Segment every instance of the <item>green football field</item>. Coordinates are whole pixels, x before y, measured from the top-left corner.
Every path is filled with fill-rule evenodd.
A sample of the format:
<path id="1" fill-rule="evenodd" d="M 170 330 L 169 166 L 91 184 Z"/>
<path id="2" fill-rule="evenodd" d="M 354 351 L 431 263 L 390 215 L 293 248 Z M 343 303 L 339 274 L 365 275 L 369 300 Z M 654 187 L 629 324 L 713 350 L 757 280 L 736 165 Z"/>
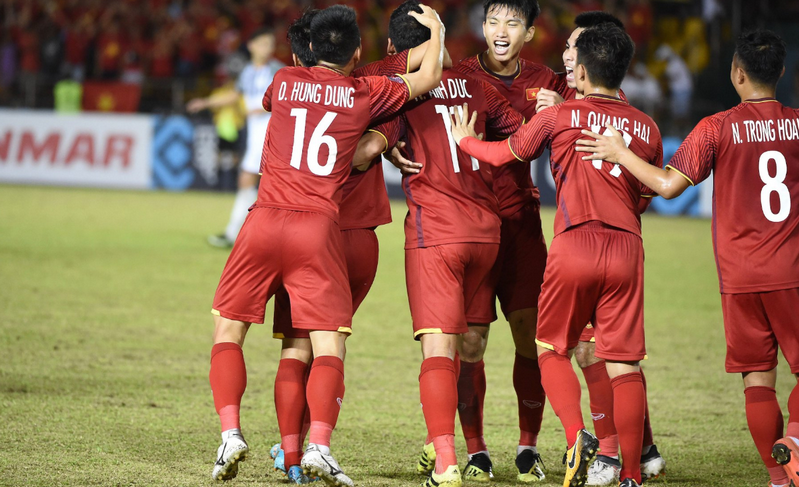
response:
<path id="1" fill-rule="evenodd" d="M 0 486 L 164 486 L 211 485 L 210 474 L 220 438 L 208 378 L 212 327 L 211 300 L 228 252 L 208 247 L 204 237 L 224 227 L 233 196 L 203 193 L 132 192 L 0 186 L 0 425 Z M 667 478 L 651 483 L 673 486 L 767 486 L 768 477 L 746 428 L 741 378 L 723 371 L 725 345 L 708 220 L 644 216 L 646 260 L 646 322 L 649 359 L 645 362 L 654 435 L 667 464 Z M 422 481 L 413 468 L 426 433 L 417 393 L 421 349 L 412 337 L 403 272 L 402 203 L 394 204 L 394 223 L 380 229 L 381 257 L 376 283 L 354 320 L 354 333 L 348 342 L 345 402 L 333 440 L 333 453 L 356 485 L 381 486 L 417 485 Z M 272 471 L 268 448 L 279 439 L 272 398 L 279 346 L 268 326 L 253 326 L 244 349 L 248 368 L 248 388 L 242 404 L 243 430 L 253 452 L 231 485 L 278 485 L 285 481 Z M 516 485 L 513 458 L 518 437 L 515 399 L 511 377 L 513 347 L 506 323 L 501 319 L 494 326 L 486 358 L 488 382 L 485 417 L 486 437 L 495 465 L 496 485 Z M 562 484 L 564 439 L 559 421 L 548 406 L 538 446 L 549 470 L 544 486 Z M 783 406 L 794 380 L 781 362 L 778 395 Z M 548 208 L 543 215 L 549 242 L 554 212 Z M 455 441 L 465 464 L 464 443 L 459 435 Z M 586 425 L 591 423 L 584 391 Z"/>

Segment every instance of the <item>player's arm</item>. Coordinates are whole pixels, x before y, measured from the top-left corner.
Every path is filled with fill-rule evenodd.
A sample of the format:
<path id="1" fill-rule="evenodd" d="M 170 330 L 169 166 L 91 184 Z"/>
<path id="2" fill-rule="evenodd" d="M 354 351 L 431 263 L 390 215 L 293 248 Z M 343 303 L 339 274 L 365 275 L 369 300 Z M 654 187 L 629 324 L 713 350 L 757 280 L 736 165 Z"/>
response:
<path id="1" fill-rule="evenodd" d="M 425 5 L 420 5 L 423 11 L 422 15 L 413 11 L 409 12 L 418 22 L 431 30 L 431 38 L 423 56 L 419 69 L 404 76 L 410 92 L 409 100 L 415 98 L 418 94 L 425 93 L 433 89 L 440 83 L 442 72 L 444 37 L 445 29 L 436 11 Z"/>
<path id="2" fill-rule="evenodd" d="M 407 60 L 407 72 L 411 72 L 419 69 L 421 65 L 428 48 L 430 47 L 431 41 L 425 41 L 425 42 L 416 47 L 409 49 Z M 442 64 L 443 68 L 452 68 L 453 62 L 445 46 L 443 49 L 443 60 Z"/>
<path id="3" fill-rule="evenodd" d="M 360 171 L 366 171 L 370 166 L 372 161 L 381 154 L 385 152 L 388 148 L 387 142 L 385 137 L 382 133 L 372 130 L 370 130 L 363 134 L 358 143 L 356 151 L 353 157 L 352 166 Z"/>
<path id="4" fill-rule="evenodd" d="M 620 133 L 609 124 L 607 126 L 612 135 L 608 136 L 603 136 L 587 130 L 582 130 L 583 134 L 593 139 L 576 141 L 576 151 L 589 153 L 582 160 L 601 160 L 622 165 L 628 169 L 638 180 L 661 196 L 667 199 L 675 198 L 684 192 L 692 183 L 686 176 L 670 167 L 664 169 L 652 165 L 639 157 L 627 147 Z"/>
<path id="5" fill-rule="evenodd" d="M 211 96 L 202 98 L 195 98 L 189 101 L 186 106 L 186 110 L 190 113 L 195 113 L 205 109 L 212 109 L 219 108 L 237 103 L 241 97 L 241 93 L 236 90 L 231 90 Z"/>
<path id="6" fill-rule="evenodd" d="M 486 125 L 487 135 L 489 140 L 500 140 L 507 139 L 517 131 L 524 124 L 524 117 L 510 105 L 509 101 L 503 96 L 499 92 L 494 86 L 489 83 L 481 81 L 485 96 L 487 108 L 487 114 Z"/>
<path id="7" fill-rule="evenodd" d="M 564 102 L 569 89 L 564 76 L 560 74 L 553 73 L 550 81 L 549 86 L 540 89 L 536 96 L 536 113 L 548 107 L 557 105 Z"/>

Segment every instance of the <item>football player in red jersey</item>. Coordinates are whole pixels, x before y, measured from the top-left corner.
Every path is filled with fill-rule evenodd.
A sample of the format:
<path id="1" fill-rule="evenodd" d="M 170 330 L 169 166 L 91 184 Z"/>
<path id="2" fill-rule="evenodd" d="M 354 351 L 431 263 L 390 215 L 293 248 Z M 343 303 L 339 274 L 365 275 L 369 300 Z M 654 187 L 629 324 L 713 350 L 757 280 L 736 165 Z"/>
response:
<path id="1" fill-rule="evenodd" d="M 251 323 L 263 323 L 266 302 L 282 284 L 291 296 L 292 327 L 308 330 L 315 359 L 310 371 L 307 388 L 311 422 L 309 444 L 301 462 L 304 471 L 316 474 L 332 485 L 353 485 L 330 454 L 330 437 L 336 423 L 344 391 L 343 363 L 346 337 L 351 333 L 352 302 L 338 223 L 338 208 L 343 184 L 349 174 L 357 144 L 370 121 L 394 114 L 418 92 L 423 93 L 438 85 L 441 75 L 443 27 L 433 9 L 411 14 L 432 31 L 431 43 L 419 70 L 406 76 L 353 78 L 349 76 L 360 57 L 360 37 L 353 9 L 334 5 L 314 15 L 311 28 L 311 48 L 319 64 L 311 68 L 295 67 L 280 69 L 264 97 L 264 108 L 274 116 L 264 150 L 266 154 L 258 199 L 246 221 L 226 265 L 214 298 L 215 326 L 210 378 L 215 404 L 222 426 L 222 440 L 212 478 L 223 481 L 236 476 L 239 463 L 250 451 L 240 431 L 239 409 L 246 382 L 246 371 L 241 347 Z"/>
<path id="2" fill-rule="evenodd" d="M 783 418 L 775 391 L 776 381 L 777 347 L 781 349 L 792 371 L 799 379 L 799 335 L 797 331 L 795 311 L 799 296 L 799 214 L 795 202 L 799 201 L 799 111 L 784 106 L 775 99 L 776 84 L 784 72 L 785 44 L 776 34 L 765 30 L 746 33 L 738 38 L 729 77 L 742 102 L 734 108 L 703 119 L 685 140 L 664 170 L 649 167 L 624 148 L 614 130 L 610 129 L 611 137 L 586 131 L 593 139 L 583 140 L 578 150 L 594 153 L 588 159 L 601 159 L 621 164 L 645 184 L 665 198 L 677 197 L 690 185 L 695 185 L 713 175 L 714 195 L 712 227 L 727 345 L 726 371 L 741 374 L 743 378 L 747 422 L 757 449 L 770 474 L 772 486 L 799 483 L 799 385 L 793 388 L 788 402 L 789 420 L 784 434 Z"/>
<path id="3" fill-rule="evenodd" d="M 610 381 L 604 362 L 595 356 L 594 329 L 590 323 L 582 333 L 573 355 L 585 378 L 590 400 L 590 406 L 595 433 L 599 440 L 601 453 L 591 465 L 588 472 L 587 485 L 594 486 L 614 485 L 618 483 L 621 466 L 618 455 L 618 436 L 615 429 L 613 417 L 613 396 Z M 575 44 L 581 32 L 586 28 L 609 22 L 623 29 L 623 23 L 613 15 L 602 11 L 588 11 L 575 16 L 575 28 L 567 41 L 563 54 L 564 72 L 560 74 L 569 87 L 565 94 L 543 89 L 538 93 L 536 109 L 538 111 L 570 99 L 578 99 L 583 97 L 577 91 L 573 72 L 577 55 Z M 648 405 L 645 418 L 643 447 L 640 467 L 643 480 L 656 478 L 665 474 L 665 462 L 654 443 Z M 652 198 L 646 197 L 641 200 L 640 210 L 644 212 Z M 620 89 L 619 94 L 621 99 L 626 100 L 624 94 Z M 646 379 L 641 368 L 642 377 L 646 388 Z"/>
<path id="4" fill-rule="evenodd" d="M 598 439 L 585 430 L 580 405 L 580 387 L 569 357 L 589 319 L 596 328 L 597 356 L 605 359 L 614 394 L 614 416 L 622 454 L 621 487 L 638 486 L 642 480 L 639 465 L 643 434 L 645 394 L 638 363 L 645 357 L 643 317 L 643 248 L 640 233 L 639 201 L 642 194 L 653 194 L 627 171 L 616 165 L 597 161 L 592 165 L 584 163 L 574 147 L 582 129 L 612 123 L 619 127 L 633 151 L 655 166 L 662 166 L 662 144 L 657 126 L 649 117 L 618 98 L 617 93 L 633 55 L 634 46 L 629 36 L 615 25 L 606 23 L 582 31 L 576 43 L 578 55 L 574 81 L 585 98 L 567 102 L 539 113 L 506 142 L 483 142 L 474 137 L 475 132 L 462 116 L 453 122 L 453 135 L 466 152 L 489 163 L 501 165 L 517 159 L 525 161 L 538 157 L 546 145 L 551 145 L 551 166 L 556 185 L 558 206 L 555 219 L 555 232 L 541 294 L 537 342 L 543 383 L 552 407 L 564 426 L 567 442 L 565 487 L 585 485 L 588 465 L 598 449 Z"/>

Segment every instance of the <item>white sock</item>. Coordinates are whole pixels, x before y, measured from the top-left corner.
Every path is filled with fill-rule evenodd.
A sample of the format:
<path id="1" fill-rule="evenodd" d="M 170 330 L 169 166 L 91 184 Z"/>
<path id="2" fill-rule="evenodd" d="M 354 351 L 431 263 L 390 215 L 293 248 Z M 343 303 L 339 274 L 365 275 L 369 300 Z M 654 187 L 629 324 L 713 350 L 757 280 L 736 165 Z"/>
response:
<path id="1" fill-rule="evenodd" d="M 330 447 L 313 443 L 309 443 L 309 447 L 314 446 L 322 453 L 326 455 L 330 455 Z"/>
<path id="2" fill-rule="evenodd" d="M 232 429 L 230 429 L 222 432 L 221 434 L 223 442 L 227 441 L 231 436 L 239 436 L 243 438 L 243 436 L 240 429 L 236 428 Z"/>
<path id="3" fill-rule="evenodd" d="M 526 450 L 530 450 L 535 454 L 537 454 L 537 450 L 536 446 L 528 445 L 518 445 L 517 448 L 517 456 L 521 454 L 522 452 Z"/>
<path id="4" fill-rule="evenodd" d="M 469 460 L 470 462 L 473 457 L 474 456 L 481 453 L 486 455 L 489 459 L 490 461 L 490 455 L 488 451 L 487 450 L 483 450 L 483 451 L 476 452 L 472 454 L 468 454 L 468 462 Z"/>
<path id="5" fill-rule="evenodd" d="M 799 438 L 794 437 L 790 436 L 788 436 L 798 447 L 799 445 Z"/>
<path id="6" fill-rule="evenodd" d="M 226 238 L 232 242 L 235 240 L 247 216 L 249 207 L 256 201 L 258 192 L 257 186 L 252 188 L 241 189 L 237 191 L 233 207 L 230 216 L 229 222 L 226 228 L 225 233 Z"/>

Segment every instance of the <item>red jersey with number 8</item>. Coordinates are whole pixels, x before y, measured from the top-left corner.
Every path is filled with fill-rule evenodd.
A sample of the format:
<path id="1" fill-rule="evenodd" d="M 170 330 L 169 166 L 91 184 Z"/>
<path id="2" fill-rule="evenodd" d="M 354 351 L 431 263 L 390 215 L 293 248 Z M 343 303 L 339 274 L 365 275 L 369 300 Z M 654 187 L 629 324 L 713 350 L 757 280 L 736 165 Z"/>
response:
<path id="1" fill-rule="evenodd" d="M 713 174 L 714 190 L 712 231 L 721 293 L 731 294 L 774 291 L 799 287 L 799 111 L 784 106 L 774 99 L 747 100 L 730 110 L 703 119 L 688 136 L 668 164 L 687 178 L 691 184 L 697 184 Z"/>
<path id="2" fill-rule="evenodd" d="M 319 66 L 310 68 L 290 67 L 279 70 L 263 99 L 264 108 L 272 113 L 269 132 L 264 149 L 266 153 L 256 206 L 317 212 L 337 221 L 342 186 L 350 173 L 352 160 L 360 138 L 372 120 L 396 113 L 410 97 L 409 89 L 403 77 L 349 77 L 331 69 Z"/>

